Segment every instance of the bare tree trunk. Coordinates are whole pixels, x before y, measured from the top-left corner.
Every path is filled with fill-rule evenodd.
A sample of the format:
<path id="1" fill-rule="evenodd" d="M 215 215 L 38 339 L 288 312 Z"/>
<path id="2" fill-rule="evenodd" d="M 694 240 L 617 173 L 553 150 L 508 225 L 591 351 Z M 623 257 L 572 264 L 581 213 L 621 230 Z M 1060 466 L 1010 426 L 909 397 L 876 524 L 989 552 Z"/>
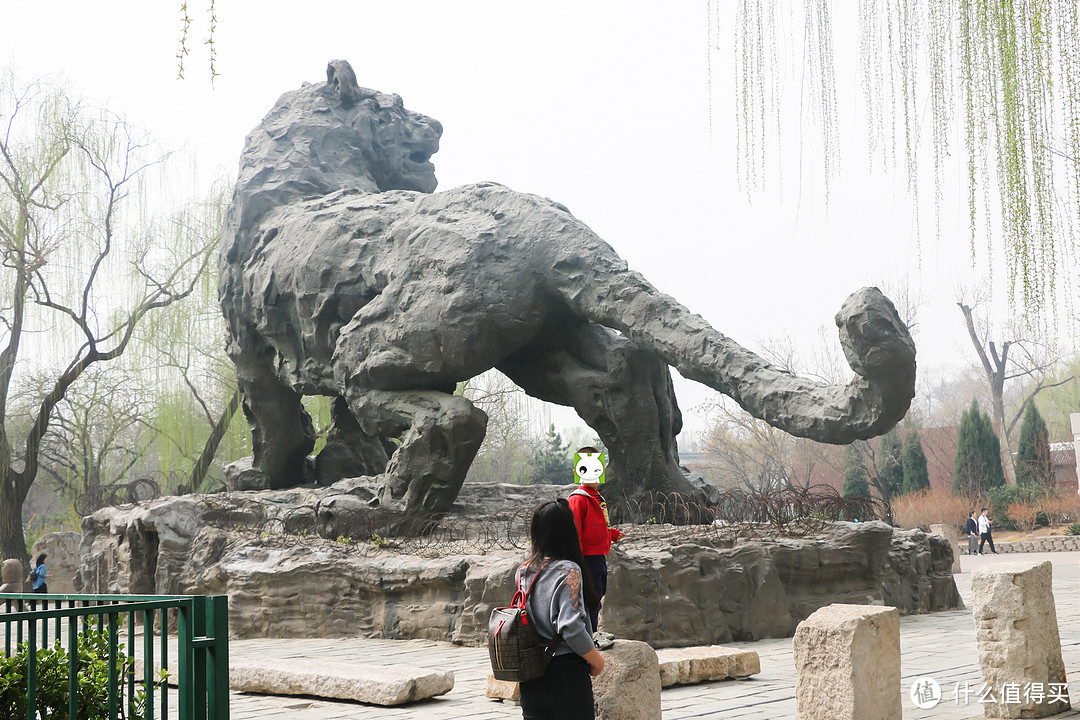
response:
<path id="1" fill-rule="evenodd" d="M 189 477 L 188 486 L 192 492 L 197 492 L 205 479 L 214 458 L 219 445 L 226 433 L 233 417 L 236 413 L 240 404 L 240 392 L 237 387 L 233 392 L 224 411 L 215 424 L 199 458 L 196 462 Z"/>
<path id="2" fill-rule="evenodd" d="M 23 565 L 23 578 L 29 571 L 29 555 L 26 548 L 22 525 L 22 512 L 26 493 L 19 493 L 16 475 L 9 466 L 0 467 L 0 537 L 0 555 L 4 559 L 18 559 Z"/>
<path id="3" fill-rule="evenodd" d="M 1000 354 L 993 340 L 988 343 L 990 352 L 989 356 L 975 329 L 971 306 L 958 301 L 958 305 L 964 317 L 969 336 L 980 360 L 990 391 L 993 416 L 993 422 L 997 425 L 1000 442 L 1002 466 L 1006 481 L 1010 485 L 1016 485 L 1016 475 L 1009 437 L 1010 426 L 1006 423 L 1003 394 L 1009 350 L 1013 341 L 1005 341 L 1002 345 Z"/>

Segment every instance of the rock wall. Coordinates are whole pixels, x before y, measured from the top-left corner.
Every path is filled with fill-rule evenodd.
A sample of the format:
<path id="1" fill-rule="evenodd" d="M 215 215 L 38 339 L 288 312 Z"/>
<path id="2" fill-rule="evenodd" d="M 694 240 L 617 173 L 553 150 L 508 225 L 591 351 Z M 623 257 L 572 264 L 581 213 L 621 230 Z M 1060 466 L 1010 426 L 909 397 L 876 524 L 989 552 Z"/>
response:
<path id="1" fill-rule="evenodd" d="M 940 538 L 917 531 L 896 531 L 880 521 L 860 524 L 837 523 L 832 530 L 815 538 L 742 541 L 729 549 L 683 545 L 664 550 L 622 550 L 616 545 L 610 556 L 609 593 L 604 603 L 601 626 L 617 636 L 643 640 L 658 648 L 791 636 L 798 624 L 819 608 L 835 603 L 891 605 L 908 614 L 963 607 L 951 573 L 951 547 Z"/>
<path id="2" fill-rule="evenodd" d="M 32 563 L 42 553 L 46 554 L 47 585 L 50 593 L 57 594 L 69 594 L 75 592 L 73 581 L 79 566 L 79 550 L 81 535 L 75 532 L 58 532 L 44 534 L 34 544 L 30 555 Z"/>
<path id="3" fill-rule="evenodd" d="M 334 505 L 326 487 L 197 497 L 165 498 L 134 506 L 103 509 L 84 520 L 81 564 L 75 585 L 83 592 L 149 592 L 229 595 L 231 632 L 238 636 L 423 638 L 478 645 L 486 641 L 486 623 L 492 607 L 507 604 L 513 593 L 513 574 L 523 552 L 508 549 L 448 557 L 426 557 L 370 548 L 358 553 L 355 547 L 316 538 L 289 547 L 249 532 L 223 531 L 222 522 L 255 524 L 263 514 L 313 503 Z M 727 548 L 680 544 L 661 550 L 628 542 L 613 549 L 608 593 L 601 615 L 601 627 L 623 638 L 645 641 L 658 648 L 791 636 L 797 624 L 818 608 L 834 603 L 897 605 L 905 614 L 961 606 L 949 569 L 952 549 L 924 533 L 895 531 L 881 522 L 839 523 L 817 538 L 742 540 Z M 555 490 L 536 488 L 518 501 L 546 496 Z M 499 503 L 501 491 L 488 489 L 485 503 Z"/>
<path id="4" fill-rule="evenodd" d="M 954 582 L 952 569 L 954 548 L 947 539 L 939 535 L 925 533 L 919 530 L 894 530 L 888 560 L 883 577 L 884 604 L 899 608 L 902 614 L 923 613 L 952 608 L 964 608 L 963 602 Z"/>

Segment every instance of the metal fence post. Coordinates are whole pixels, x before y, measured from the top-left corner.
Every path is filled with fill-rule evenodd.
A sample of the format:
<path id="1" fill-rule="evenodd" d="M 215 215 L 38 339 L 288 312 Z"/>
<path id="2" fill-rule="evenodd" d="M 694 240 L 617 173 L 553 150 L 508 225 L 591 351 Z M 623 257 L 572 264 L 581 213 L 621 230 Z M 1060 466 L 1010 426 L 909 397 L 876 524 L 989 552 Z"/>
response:
<path id="1" fill-rule="evenodd" d="M 230 717 L 228 631 L 228 596 L 213 596 L 208 598 L 208 620 L 207 624 L 214 641 L 210 648 L 211 660 L 209 664 L 208 685 L 209 694 L 208 703 L 210 713 L 209 720 L 229 720 Z"/>

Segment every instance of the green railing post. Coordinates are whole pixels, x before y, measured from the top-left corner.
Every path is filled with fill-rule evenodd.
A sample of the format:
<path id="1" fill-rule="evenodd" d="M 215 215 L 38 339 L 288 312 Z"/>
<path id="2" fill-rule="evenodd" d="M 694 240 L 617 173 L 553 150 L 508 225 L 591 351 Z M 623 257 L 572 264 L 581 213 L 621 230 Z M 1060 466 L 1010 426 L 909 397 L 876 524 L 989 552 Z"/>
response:
<path id="1" fill-rule="evenodd" d="M 207 691 L 207 651 L 206 647 L 207 625 L 207 612 L 208 598 L 204 596 L 195 596 L 193 607 L 193 658 L 191 683 L 194 696 L 193 713 L 189 720 L 207 720 L 207 709 L 206 705 Z"/>
<path id="2" fill-rule="evenodd" d="M 29 624 L 28 658 L 27 673 L 27 703 L 26 714 L 27 720 L 35 720 L 37 713 L 37 699 L 36 695 L 37 683 L 37 675 L 35 623 L 32 619 Z"/>
<path id="3" fill-rule="evenodd" d="M 135 650 L 135 612 L 126 612 L 127 630 L 126 655 L 131 658 L 134 664 Z M 134 665 L 130 667 L 125 666 L 124 671 L 127 689 L 127 705 L 125 709 L 130 713 L 134 703 L 136 679 Z"/>
<path id="4" fill-rule="evenodd" d="M 209 675 L 208 680 L 209 692 L 208 705 L 210 713 L 210 720 L 230 720 L 229 691 L 228 616 L 228 596 L 214 596 L 207 598 L 208 610 L 208 626 L 214 642 L 210 649 L 212 661 L 209 665 Z"/>
<path id="5" fill-rule="evenodd" d="M 117 616 L 116 612 L 109 612 L 108 617 L 108 705 L 109 720 L 117 720 L 119 706 L 118 697 L 120 690 L 118 669 L 117 665 L 118 659 L 118 631 Z"/>
<path id="6" fill-rule="evenodd" d="M 78 617 L 71 614 L 68 618 L 68 689 L 69 693 L 68 718 L 78 718 L 78 701 L 79 695 L 78 672 Z"/>
<path id="7" fill-rule="evenodd" d="M 194 599 L 189 599 L 178 607 L 177 639 L 178 643 L 178 707 L 180 720 L 190 720 L 193 716 L 192 712 L 195 699 L 192 684 L 193 649 L 192 640 L 194 634 L 192 611 L 195 604 Z"/>
<path id="8" fill-rule="evenodd" d="M 145 717 L 150 720 L 154 717 L 155 688 L 154 684 L 155 672 L 153 637 L 153 611 L 146 610 L 142 612 L 143 632 L 143 661 L 144 669 L 143 678 L 145 698 Z"/>
<path id="9" fill-rule="evenodd" d="M 161 608 L 161 632 L 160 643 L 161 665 L 163 670 L 168 669 L 168 608 Z M 167 683 L 163 682 L 161 689 L 161 709 L 162 718 L 167 718 L 169 705 L 168 688 Z"/>

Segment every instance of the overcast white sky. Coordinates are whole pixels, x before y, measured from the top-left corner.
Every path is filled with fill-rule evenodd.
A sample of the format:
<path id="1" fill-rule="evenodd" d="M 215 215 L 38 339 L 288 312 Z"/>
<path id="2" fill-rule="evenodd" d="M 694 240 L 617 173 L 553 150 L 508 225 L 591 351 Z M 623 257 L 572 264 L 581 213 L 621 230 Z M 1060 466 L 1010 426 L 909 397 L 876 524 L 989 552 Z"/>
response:
<path id="1" fill-rule="evenodd" d="M 87 99 L 109 103 L 169 145 L 194 151 L 201 178 L 233 177 L 244 138 L 282 93 L 306 81 L 323 81 L 327 59 L 349 59 L 361 85 L 402 95 L 408 107 L 439 119 L 446 129 L 435 161 L 441 189 L 486 179 L 557 199 L 606 239 L 636 269 L 726 334 L 751 347 L 785 332 L 809 348 L 849 293 L 866 284 L 906 281 L 922 299 L 917 339 L 920 366 L 967 363 L 972 359 L 955 302 L 957 286 L 988 282 L 985 248 L 972 269 L 961 188 L 949 186 L 940 242 L 925 214 L 920 244 L 913 229 L 913 209 L 900 172 L 870 174 L 861 134 L 851 132 L 860 116 L 854 22 L 839 22 L 837 71 L 844 142 L 841 181 L 834 185 L 827 213 L 818 177 L 817 147 L 814 133 L 788 138 L 783 192 L 747 195 L 737 184 L 731 43 L 735 17 L 724 17 L 711 60 L 712 113 L 706 2 L 585 2 L 581 0 L 511 3 L 504 0 L 299 2 L 217 0 L 217 80 L 211 88 L 206 44 L 209 0 L 188 0 L 192 22 L 185 81 L 176 80 L 180 0 L 133 0 L 26 2 L 7 1 L 0 12 L 0 61 L 13 65 L 24 80 L 52 72 L 67 76 Z M 679 380 L 676 388 L 690 429 L 701 425 L 692 410 L 711 394 L 705 387 Z M 797 109 L 798 87 L 789 87 L 786 100 Z"/>

